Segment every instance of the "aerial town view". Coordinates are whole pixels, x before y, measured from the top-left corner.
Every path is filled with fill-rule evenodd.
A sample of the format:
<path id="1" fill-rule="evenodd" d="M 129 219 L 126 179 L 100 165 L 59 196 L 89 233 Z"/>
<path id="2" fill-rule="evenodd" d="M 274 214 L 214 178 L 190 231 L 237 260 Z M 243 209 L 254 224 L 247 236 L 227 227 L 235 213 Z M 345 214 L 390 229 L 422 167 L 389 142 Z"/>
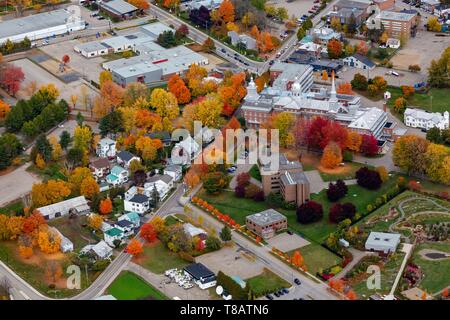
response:
<path id="1" fill-rule="evenodd" d="M 450 300 L 450 0 L 0 0 L 0 300 L 185 300 L 174 305 L 197 299 L 223 305 L 245 300 L 272 306 L 283 300 Z M 193 307 L 179 313 L 194 315 L 202 311 Z"/>

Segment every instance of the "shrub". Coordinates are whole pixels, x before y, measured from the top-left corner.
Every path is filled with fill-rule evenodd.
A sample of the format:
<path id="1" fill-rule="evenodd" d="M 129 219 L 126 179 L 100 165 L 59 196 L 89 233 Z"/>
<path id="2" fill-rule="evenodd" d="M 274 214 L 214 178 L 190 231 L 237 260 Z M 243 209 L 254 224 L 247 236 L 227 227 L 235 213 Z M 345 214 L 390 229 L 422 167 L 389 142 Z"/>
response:
<path id="1" fill-rule="evenodd" d="M 359 169 L 356 173 L 356 177 L 358 185 L 370 190 L 375 190 L 379 188 L 381 186 L 382 182 L 380 175 L 377 171 L 371 170 L 366 167 L 364 167 Z"/>
<path id="2" fill-rule="evenodd" d="M 264 192 L 262 190 L 258 192 L 257 192 L 253 198 L 254 201 L 261 202 L 265 200 Z"/>
<path id="3" fill-rule="evenodd" d="M 338 180 L 335 185 L 331 182 L 330 181 L 329 186 L 326 192 L 327 193 L 327 197 L 329 201 L 334 202 L 344 197 L 348 191 L 348 187 L 346 186 L 344 181 L 340 180 Z"/>
<path id="4" fill-rule="evenodd" d="M 261 189 L 255 185 L 254 184 L 250 184 L 246 187 L 245 188 L 245 197 L 248 198 L 254 198 L 257 193 L 261 191 Z"/>
<path id="5" fill-rule="evenodd" d="M 323 218 L 323 210 L 322 205 L 314 201 L 308 201 L 303 204 L 299 206 L 296 213 L 297 217 L 297 220 L 299 223 L 306 224 L 318 221 Z"/>
<path id="6" fill-rule="evenodd" d="M 246 190 L 245 186 L 241 186 L 237 185 L 239 186 L 235 187 L 235 196 L 239 198 L 244 198 L 245 196 L 245 188 Z"/>
<path id="7" fill-rule="evenodd" d="M 267 201 L 270 207 L 278 208 L 281 207 L 283 202 L 283 198 L 281 194 L 277 193 L 270 193 L 267 197 Z"/>
<path id="8" fill-rule="evenodd" d="M 236 178 L 237 184 L 237 186 L 244 186 L 244 187 L 248 186 L 250 182 L 250 178 L 251 178 L 249 173 L 247 172 L 242 172 L 244 173 L 240 173 Z"/>
<path id="9" fill-rule="evenodd" d="M 345 220 L 346 219 L 353 219 L 356 213 L 356 209 L 354 205 L 351 203 L 343 203 L 345 204 L 335 203 L 330 209 L 329 216 L 329 220 L 334 223 L 338 223 Z"/>

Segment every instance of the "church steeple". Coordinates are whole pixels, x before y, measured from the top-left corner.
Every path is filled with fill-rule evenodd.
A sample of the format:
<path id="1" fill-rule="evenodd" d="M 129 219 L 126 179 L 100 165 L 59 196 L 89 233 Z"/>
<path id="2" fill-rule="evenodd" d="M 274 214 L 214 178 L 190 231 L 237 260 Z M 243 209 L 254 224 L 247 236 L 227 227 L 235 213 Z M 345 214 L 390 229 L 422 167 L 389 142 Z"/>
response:
<path id="1" fill-rule="evenodd" d="M 257 101 L 259 98 L 259 94 L 258 94 L 256 85 L 253 79 L 253 77 L 251 77 L 251 79 L 247 87 L 247 94 L 245 98 L 243 99 L 246 101 Z"/>
<path id="2" fill-rule="evenodd" d="M 336 89 L 335 84 L 335 75 L 333 70 L 332 75 L 332 83 L 329 100 L 330 107 L 329 110 L 332 111 L 337 112 L 338 108 L 338 102 Z"/>

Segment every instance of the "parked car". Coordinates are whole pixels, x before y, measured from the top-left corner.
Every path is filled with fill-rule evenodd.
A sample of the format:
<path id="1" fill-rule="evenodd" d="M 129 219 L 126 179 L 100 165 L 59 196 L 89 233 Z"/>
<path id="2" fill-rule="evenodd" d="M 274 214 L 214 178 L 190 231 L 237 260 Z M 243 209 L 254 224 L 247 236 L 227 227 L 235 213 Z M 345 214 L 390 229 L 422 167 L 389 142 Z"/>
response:
<path id="1" fill-rule="evenodd" d="M 280 289 L 277 293 L 281 296 L 283 296 L 285 293 L 281 290 Z"/>
<path id="2" fill-rule="evenodd" d="M 274 293 L 275 297 L 280 297 L 280 294 L 277 292 Z"/>
<path id="3" fill-rule="evenodd" d="M 286 232 L 290 235 L 293 235 L 293 232 L 289 230 Z"/>
<path id="4" fill-rule="evenodd" d="M 289 292 L 290 291 L 286 288 L 284 288 L 281 290 L 284 294 L 288 294 Z"/>
<path id="5" fill-rule="evenodd" d="M 267 293 L 266 298 L 269 300 L 273 300 L 274 299 L 272 295 L 268 294 Z"/>
<path id="6" fill-rule="evenodd" d="M 301 285 L 301 281 L 297 278 L 296 279 L 295 277 L 294 282 L 296 285 Z"/>
<path id="7" fill-rule="evenodd" d="M 226 53 L 226 51 L 223 47 L 221 50 L 221 52 Z"/>

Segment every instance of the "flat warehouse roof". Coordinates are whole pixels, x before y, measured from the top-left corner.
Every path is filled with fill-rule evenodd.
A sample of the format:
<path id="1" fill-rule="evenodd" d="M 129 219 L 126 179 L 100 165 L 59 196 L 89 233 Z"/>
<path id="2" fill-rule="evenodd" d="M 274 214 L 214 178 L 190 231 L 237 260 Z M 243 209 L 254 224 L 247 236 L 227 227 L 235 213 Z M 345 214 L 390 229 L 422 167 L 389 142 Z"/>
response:
<path id="1" fill-rule="evenodd" d="M 5 38 L 21 34 L 54 27 L 57 26 L 66 24 L 68 19 L 72 14 L 66 10 L 60 9 L 62 10 L 57 10 L 33 15 L 6 21 L 0 23 L 0 38 Z"/>
<path id="2" fill-rule="evenodd" d="M 138 10 L 138 8 L 131 4 L 125 1 L 121 0 L 111 0 L 113 1 L 106 2 L 102 2 L 99 7 L 102 7 L 114 13 L 119 14 L 124 14 L 132 12 Z"/>

